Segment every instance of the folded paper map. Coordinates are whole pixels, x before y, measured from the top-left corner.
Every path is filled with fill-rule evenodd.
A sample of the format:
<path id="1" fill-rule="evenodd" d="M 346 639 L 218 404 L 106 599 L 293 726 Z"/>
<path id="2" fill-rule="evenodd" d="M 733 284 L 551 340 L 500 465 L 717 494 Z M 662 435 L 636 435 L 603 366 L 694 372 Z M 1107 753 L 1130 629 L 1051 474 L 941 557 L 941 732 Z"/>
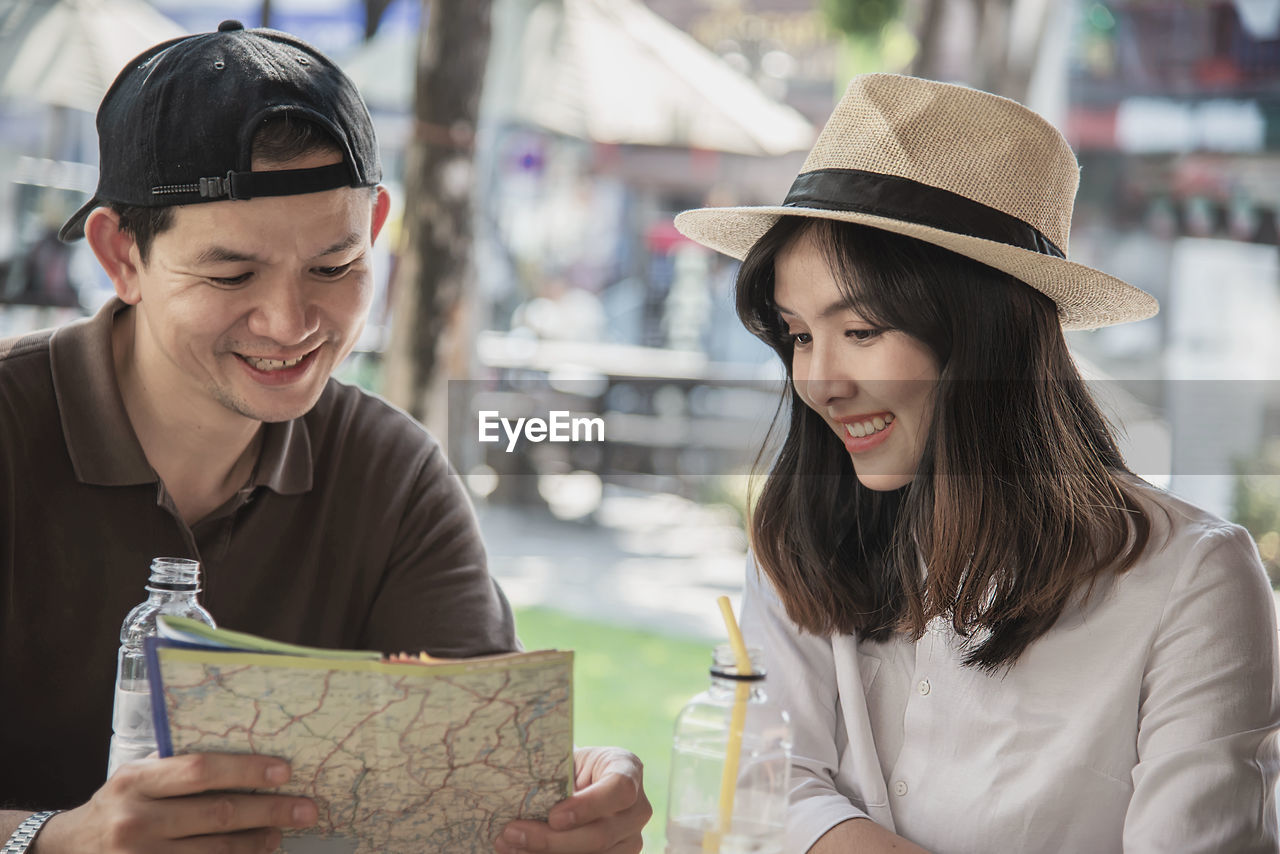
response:
<path id="1" fill-rule="evenodd" d="M 319 824 L 304 831 L 286 831 L 283 850 L 289 854 L 371 854 L 375 852 L 492 852 L 492 841 L 513 818 L 544 819 L 551 806 L 569 795 L 572 776 L 572 652 L 530 652 L 463 660 L 384 660 L 380 654 L 296 647 L 211 627 L 183 618 L 161 617 L 161 637 L 148 642 L 153 710 L 161 756 L 199 752 L 258 753 L 282 757 L 293 763 L 292 781 L 277 791 L 313 797 L 319 809 Z"/>

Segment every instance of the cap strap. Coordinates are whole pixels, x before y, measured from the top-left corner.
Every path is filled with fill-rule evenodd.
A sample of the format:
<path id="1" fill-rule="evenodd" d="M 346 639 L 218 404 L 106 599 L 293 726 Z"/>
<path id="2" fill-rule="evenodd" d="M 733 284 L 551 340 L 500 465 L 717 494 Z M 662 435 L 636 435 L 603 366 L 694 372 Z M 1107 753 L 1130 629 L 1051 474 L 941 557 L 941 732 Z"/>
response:
<path id="1" fill-rule="evenodd" d="M 782 206 L 838 211 L 853 211 L 900 220 L 1001 243 L 1058 258 L 1065 258 L 1065 254 L 1041 232 L 1025 221 L 959 194 L 902 177 L 852 169 L 822 169 L 800 174 L 793 184 Z"/>
<path id="2" fill-rule="evenodd" d="M 323 191 L 352 185 L 350 169 L 344 162 L 306 169 L 230 172 L 224 177 L 199 178 L 198 190 L 201 197 L 207 199 L 217 199 L 224 198 L 242 200 L 256 197 L 297 195 Z"/>

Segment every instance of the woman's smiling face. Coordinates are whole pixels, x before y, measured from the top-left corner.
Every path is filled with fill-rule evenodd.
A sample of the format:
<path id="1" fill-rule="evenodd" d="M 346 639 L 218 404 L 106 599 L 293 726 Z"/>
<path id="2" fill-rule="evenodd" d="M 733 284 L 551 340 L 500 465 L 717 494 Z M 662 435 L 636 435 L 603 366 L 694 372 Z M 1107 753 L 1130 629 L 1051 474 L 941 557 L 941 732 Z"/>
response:
<path id="1" fill-rule="evenodd" d="M 818 242 L 806 230 L 779 253 L 775 261 L 774 300 L 792 343 L 792 378 L 799 397 L 828 424 L 848 451 L 857 477 L 867 489 L 895 490 L 909 483 L 917 470 L 930 425 L 933 399 L 941 368 L 934 353 L 921 341 L 901 331 L 876 327 L 851 308 Z"/>

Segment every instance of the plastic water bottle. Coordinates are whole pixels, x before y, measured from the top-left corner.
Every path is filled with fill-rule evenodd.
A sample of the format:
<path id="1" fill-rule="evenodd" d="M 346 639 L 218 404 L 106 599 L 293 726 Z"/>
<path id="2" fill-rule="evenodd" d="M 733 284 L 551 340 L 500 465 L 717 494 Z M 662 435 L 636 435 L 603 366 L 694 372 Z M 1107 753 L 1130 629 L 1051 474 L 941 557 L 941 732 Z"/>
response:
<path id="1" fill-rule="evenodd" d="M 124 620 L 121 630 L 108 771 L 108 779 L 125 762 L 143 758 L 156 749 L 144 644 L 145 638 L 157 636 L 157 617 L 162 614 L 190 617 L 215 627 L 214 619 L 198 602 L 200 564 L 194 560 L 162 557 L 153 560 L 147 585 L 148 598 L 131 610 Z"/>
<path id="2" fill-rule="evenodd" d="M 666 854 L 782 854 L 789 793 L 789 775 L 792 738 L 789 716 L 765 691 L 765 673 L 759 650 L 750 647 L 752 674 L 739 674 L 730 645 L 715 648 L 708 689 L 691 699 L 676 720 L 671 767 Z M 730 749 L 735 721 L 742 724 L 736 774 L 727 780 L 733 791 L 730 826 L 721 828 L 721 809 L 728 795 L 722 791 L 726 762 L 733 759 Z M 735 715 L 736 705 L 744 707 Z"/>

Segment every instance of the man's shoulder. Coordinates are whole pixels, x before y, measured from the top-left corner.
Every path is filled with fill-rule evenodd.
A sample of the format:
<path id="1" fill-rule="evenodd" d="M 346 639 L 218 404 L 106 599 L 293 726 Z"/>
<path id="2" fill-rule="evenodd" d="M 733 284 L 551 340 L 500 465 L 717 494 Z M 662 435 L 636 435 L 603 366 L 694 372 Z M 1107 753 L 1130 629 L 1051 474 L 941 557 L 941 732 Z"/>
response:
<path id="1" fill-rule="evenodd" d="M 431 455 L 439 449 L 439 444 L 423 425 L 405 412 L 372 392 L 331 378 L 315 407 L 304 417 L 313 439 L 323 444 L 340 443 L 346 450 L 374 456 L 416 454 Z"/>
<path id="2" fill-rule="evenodd" d="M 94 335 L 104 328 L 109 330 L 111 317 L 114 312 L 112 306 L 105 306 L 96 314 L 78 318 L 56 326 L 34 330 L 16 335 L 0 337 L 0 376 L 12 377 L 25 375 L 30 371 L 37 371 L 42 380 L 48 377 L 51 363 L 55 360 L 55 350 L 63 354 L 85 353 L 84 359 L 96 360 L 100 356 L 93 346 Z"/>
<path id="3" fill-rule="evenodd" d="M 40 458 L 46 452 L 53 452 L 61 441 L 62 433 L 54 387 L 50 343 L 53 330 L 43 330 L 23 335 L 0 339 L 0 456 L 10 460 Z"/>
<path id="4" fill-rule="evenodd" d="M 43 358 L 47 361 L 54 329 L 44 329 L 29 333 L 0 339 L 0 371 L 7 373 L 20 368 L 30 360 Z"/>
<path id="5" fill-rule="evenodd" d="M 50 344 L 54 330 L 41 330 L 32 333 L 0 339 L 0 409 L 11 410 L 15 418 L 30 416 L 35 401 L 53 395 L 52 361 Z"/>

